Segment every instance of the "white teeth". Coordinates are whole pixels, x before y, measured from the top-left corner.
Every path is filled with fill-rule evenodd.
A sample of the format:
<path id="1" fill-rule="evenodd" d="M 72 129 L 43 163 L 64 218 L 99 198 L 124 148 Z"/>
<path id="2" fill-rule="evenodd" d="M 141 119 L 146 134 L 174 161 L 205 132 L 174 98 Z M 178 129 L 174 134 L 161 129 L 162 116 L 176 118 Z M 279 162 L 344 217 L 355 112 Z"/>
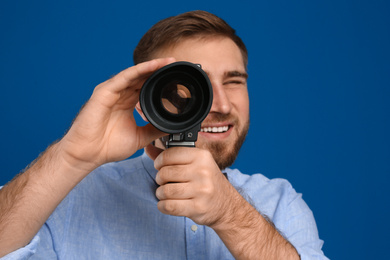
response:
<path id="1" fill-rule="evenodd" d="M 206 132 L 219 133 L 225 132 L 227 131 L 229 127 L 227 126 L 224 126 L 220 127 L 209 127 L 201 128 L 201 132 L 205 132 L 208 133 Z"/>

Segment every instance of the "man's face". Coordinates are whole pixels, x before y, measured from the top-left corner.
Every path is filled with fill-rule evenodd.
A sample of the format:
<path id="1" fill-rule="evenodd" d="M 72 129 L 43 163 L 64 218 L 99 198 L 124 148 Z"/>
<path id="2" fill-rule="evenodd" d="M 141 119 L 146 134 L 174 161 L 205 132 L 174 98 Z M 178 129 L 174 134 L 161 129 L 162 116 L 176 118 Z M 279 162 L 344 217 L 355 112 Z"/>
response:
<path id="1" fill-rule="evenodd" d="M 187 39 L 172 47 L 163 49 L 156 54 L 153 58 L 170 57 L 174 57 L 178 61 L 185 61 L 200 64 L 209 77 L 213 88 L 213 102 L 210 112 L 202 124 L 196 145 L 199 148 L 206 149 L 210 151 L 220 168 L 223 169 L 229 166 L 233 163 L 244 140 L 249 127 L 249 101 L 247 89 L 247 76 L 241 52 L 237 46 L 231 39 L 224 37 L 204 38 Z"/>

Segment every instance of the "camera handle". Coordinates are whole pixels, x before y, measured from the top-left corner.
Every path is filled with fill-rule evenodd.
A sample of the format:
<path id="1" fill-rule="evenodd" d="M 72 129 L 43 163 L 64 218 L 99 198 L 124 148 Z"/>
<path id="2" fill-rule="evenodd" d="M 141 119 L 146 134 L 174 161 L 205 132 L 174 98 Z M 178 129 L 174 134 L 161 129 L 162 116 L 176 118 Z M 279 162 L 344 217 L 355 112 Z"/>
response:
<path id="1" fill-rule="evenodd" d="M 189 130 L 182 133 L 171 134 L 168 136 L 162 138 L 165 143 L 166 148 L 175 147 L 195 147 L 195 142 L 197 141 L 198 133 L 199 132 L 201 127 L 200 124 L 190 129 Z"/>

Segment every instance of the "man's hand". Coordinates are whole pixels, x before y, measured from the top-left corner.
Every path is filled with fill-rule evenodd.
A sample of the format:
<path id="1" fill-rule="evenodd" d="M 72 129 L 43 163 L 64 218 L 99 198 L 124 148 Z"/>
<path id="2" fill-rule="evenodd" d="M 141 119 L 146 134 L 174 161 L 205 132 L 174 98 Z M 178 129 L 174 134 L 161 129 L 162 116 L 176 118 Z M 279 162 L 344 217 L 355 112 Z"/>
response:
<path id="1" fill-rule="evenodd" d="M 159 200 L 158 205 L 159 210 L 163 213 L 171 215 L 188 217 L 198 224 L 210 226 L 215 231 L 236 259 L 300 259 L 294 247 L 278 233 L 276 229 L 240 195 L 224 176 L 219 169 L 209 151 L 196 148 L 176 148 L 168 148 L 155 159 L 155 167 L 158 171 L 156 181 L 160 186 L 156 191 L 156 195 Z"/>
<path id="2" fill-rule="evenodd" d="M 80 163 L 89 167 L 94 168 L 104 163 L 121 160 L 126 158 L 164 134 L 149 124 L 143 127 L 137 127 L 133 114 L 134 109 L 138 101 L 140 90 L 144 81 L 156 70 L 174 61 L 172 58 L 164 58 L 142 63 L 121 72 L 110 79 L 102 83 L 96 87 L 90 99 L 83 108 L 75 120 L 71 128 L 61 141 L 61 147 L 64 152 L 64 159 L 72 165 L 80 165 Z"/>
<path id="3" fill-rule="evenodd" d="M 165 134 L 150 125 L 143 127 L 137 127 L 133 115 L 133 111 L 138 100 L 140 88 L 145 80 L 156 70 L 174 61 L 171 57 L 143 63 L 127 69 L 96 87 L 90 99 L 78 115 L 69 131 L 61 140 L 50 147 L 24 172 L 0 190 L 0 257 L 28 244 L 57 206 L 80 181 L 95 168 L 106 162 L 115 161 L 127 158 L 153 140 Z"/>
<path id="4" fill-rule="evenodd" d="M 230 214 L 232 202 L 228 198 L 234 198 L 236 191 L 221 172 L 209 151 L 196 148 L 190 148 L 174 147 L 166 150 L 159 155 L 155 161 L 155 168 L 159 171 L 156 177 L 156 181 L 160 186 L 156 191 L 156 195 L 159 200 L 158 205 L 159 210 L 163 213 L 171 215 L 188 217 L 198 224 L 212 226 L 224 220 Z"/>

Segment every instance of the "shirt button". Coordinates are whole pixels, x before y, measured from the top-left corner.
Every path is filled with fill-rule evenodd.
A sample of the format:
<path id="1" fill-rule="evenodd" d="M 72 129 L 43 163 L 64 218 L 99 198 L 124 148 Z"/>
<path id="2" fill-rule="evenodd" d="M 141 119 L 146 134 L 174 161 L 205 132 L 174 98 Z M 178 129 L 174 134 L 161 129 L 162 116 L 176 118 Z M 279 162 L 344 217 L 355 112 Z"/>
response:
<path id="1" fill-rule="evenodd" d="M 198 227 L 197 225 L 192 225 L 191 228 L 192 231 L 195 232 L 197 231 Z"/>

